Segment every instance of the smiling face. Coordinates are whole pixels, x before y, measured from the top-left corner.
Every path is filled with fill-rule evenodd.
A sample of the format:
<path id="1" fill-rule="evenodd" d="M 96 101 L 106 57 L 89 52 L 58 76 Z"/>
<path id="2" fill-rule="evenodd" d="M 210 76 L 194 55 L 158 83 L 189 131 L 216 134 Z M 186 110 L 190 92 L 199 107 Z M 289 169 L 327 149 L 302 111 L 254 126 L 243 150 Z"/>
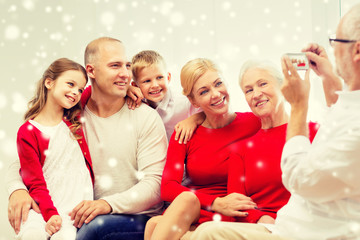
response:
<path id="1" fill-rule="evenodd" d="M 128 89 L 131 78 L 131 64 L 127 60 L 124 47 L 122 43 L 114 41 L 104 41 L 99 44 L 97 56 L 93 63 L 88 64 L 87 67 L 88 74 L 91 79 L 93 79 L 92 83 L 94 91 L 95 91 L 103 96 L 103 98 L 124 98 Z"/>
<path id="2" fill-rule="evenodd" d="M 170 73 L 166 72 L 165 67 L 161 64 L 154 64 L 143 68 L 138 74 L 136 82 L 137 86 L 141 89 L 142 93 L 147 100 L 153 103 L 158 103 L 163 99 L 167 92 L 168 88 L 168 84 L 170 81 L 171 77 Z"/>
<path id="3" fill-rule="evenodd" d="M 257 116 L 261 118 L 268 117 L 279 110 L 279 106 L 283 105 L 283 98 L 280 89 L 280 85 L 277 79 L 270 74 L 267 70 L 256 68 L 252 68 L 247 70 L 243 76 L 241 83 L 241 88 L 245 95 L 246 100 L 253 113 Z"/>
<path id="4" fill-rule="evenodd" d="M 227 91 L 226 87 L 220 75 L 217 71 L 207 70 L 195 83 L 192 90 L 191 95 L 189 99 L 195 107 L 201 107 L 207 117 L 211 115 L 215 116 L 216 115 L 220 115 L 228 113 L 229 107 L 229 95 Z"/>
<path id="5" fill-rule="evenodd" d="M 45 85 L 48 90 L 48 98 L 52 98 L 53 101 L 63 108 L 69 109 L 73 107 L 80 101 L 81 95 L 83 91 L 86 84 L 86 80 L 83 73 L 79 71 L 73 70 L 69 70 L 62 73 L 57 79 L 53 80 L 49 78 L 45 80 Z"/>

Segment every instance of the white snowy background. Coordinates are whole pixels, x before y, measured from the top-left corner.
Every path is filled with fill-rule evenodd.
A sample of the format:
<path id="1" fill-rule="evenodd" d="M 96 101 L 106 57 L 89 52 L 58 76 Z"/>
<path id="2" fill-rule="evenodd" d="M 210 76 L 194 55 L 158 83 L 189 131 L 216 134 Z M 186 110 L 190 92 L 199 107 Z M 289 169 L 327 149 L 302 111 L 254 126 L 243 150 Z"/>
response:
<path id="1" fill-rule="evenodd" d="M 140 50 L 154 49 L 164 56 L 173 78 L 171 84 L 175 91 L 181 91 L 179 80 L 180 69 L 188 60 L 198 57 L 207 57 L 213 59 L 221 66 L 230 91 L 232 108 L 237 111 L 249 111 L 237 82 L 238 75 L 241 63 L 251 58 L 268 59 L 279 65 L 281 55 L 288 52 L 299 52 L 306 43 L 314 41 L 324 45 L 332 58 L 332 52 L 328 43 L 328 35 L 334 33 L 340 16 L 359 1 L 355 0 L 176 0 L 59 0 L 0 0 L 0 77 L 1 81 L 0 94 L 0 187 L 5 185 L 4 176 L 10 162 L 17 158 L 15 139 L 17 130 L 22 122 L 27 103 L 34 94 L 35 83 L 49 64 L 57 58 L 64 57 L 83 63 L 83 53 L 87 42 L 101 36 L 110 36 L 122 40 L 126 46 L 129 59 Z M 312 85 L 310 112 L 309 119 L 320 121 L 324 103 L 320 80 L 312 73 Z M 0 193 L 0 240 L 13 239 L 13 233 L 7 219 L 7 203 L 8 195 L 4 186 Z"/>

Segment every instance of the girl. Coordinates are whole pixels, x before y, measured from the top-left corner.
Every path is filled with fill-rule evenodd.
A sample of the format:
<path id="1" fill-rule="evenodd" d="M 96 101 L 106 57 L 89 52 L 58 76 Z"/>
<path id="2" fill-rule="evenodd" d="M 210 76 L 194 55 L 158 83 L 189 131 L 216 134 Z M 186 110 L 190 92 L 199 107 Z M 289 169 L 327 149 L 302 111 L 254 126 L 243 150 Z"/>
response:
<path id="1" fill-rule="evenodd" d="M 36 95 L 29 103 L 29 109 L 25 115 L 25 122 L 18 131 L 17 140 L 18 151 L 21 167 L 20 172 L 24 183 L 27 187 L 30 195 L 39 205 L 41 215 L 31 210 L 26 222 L 22 224 L 20 231 L 16 238 L 25 240 L 32 239 L 47 239 L 51 236 L 51 240 L 62 239 L 76 239 L 76 229 L 73 225 L 68 214 L 81 200 L 93 200 L 92 184 L 94 179 L 89 151 L 85 141 L 79 117 L 81 110 L 79 103 L 80 98 L 87 81 L 86 70 L 79 64 L 64 57 L 53 62 L 44 73 L 38 84 Z"/>

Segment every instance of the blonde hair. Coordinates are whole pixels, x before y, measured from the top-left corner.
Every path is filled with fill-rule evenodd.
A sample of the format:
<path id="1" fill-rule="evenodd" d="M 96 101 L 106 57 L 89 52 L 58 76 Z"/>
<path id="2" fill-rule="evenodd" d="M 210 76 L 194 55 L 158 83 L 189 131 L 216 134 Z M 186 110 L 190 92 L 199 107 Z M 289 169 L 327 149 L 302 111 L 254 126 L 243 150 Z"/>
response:
<path id="1" fill-rule="evenodd" d="M 183 94 L 188 97 L 193 97 L 192 92 L 193 87 L 199 78 L 209 70 L 217 72 L 221 74 L 221 72 L 218 66 L 212 61 L 208 59 L 204 58 L 199 58 L 188 61 L 181 70 L 180 76 L 182 88 L 183 88 Z"/>
<path id="2" fill-rule="evenodd" d="M 24 116 L 24 120 L 27 121 L 36 117 L 43 109 L 47 100 L 47 96 L 48 90 L 45 86 L 46 79 L 50 79 L 54 81 L 65 72 L 71 70 L 80 71 L 83 75 L 87 83 L 87 74 L 85 68 L 79 64 L 69 59 L 65 58 L 61 58 L 54 61 L 45 71 L 42 77 L 38 82 L 35 95 L 32 99 L 28 104 L 28 109 Z M 81 111 L 81 107 L 80 102 L 73 107 L 69 109 L 64 109 L 64 115 L 72 124 L 70 127 L 71 131 L 76 138 L 81 137 L 75 132 L 81 127 L 81 123 L 78 116 Z"/>
<path id="3" fill-rule="evenodd" d="M 139 74 L 144 68 L 156 65 L 162 64 L 164 68 L 165 69 L 166 69 L 166 65 L 164 60 L 162 56 L 157 52 L 152 50 L 146 50 L 138 53 L 132 58 L 132 72 L 134 81 L 137 81 Z"/>
<path id="4" fill-rule="evenodd" d="M 90 42 L 87 46 L 85 50 L 84 59 L 85 66 L 88 64 L 92 64 L 97 61 L 99 49 L 99 47 L 102 43 L 107 42 L 117 42 L 122 44 L 123 43 L 119 40 L 114 38 L 108 37 L 101 37 L 99 38 L 94 40 Z"/>

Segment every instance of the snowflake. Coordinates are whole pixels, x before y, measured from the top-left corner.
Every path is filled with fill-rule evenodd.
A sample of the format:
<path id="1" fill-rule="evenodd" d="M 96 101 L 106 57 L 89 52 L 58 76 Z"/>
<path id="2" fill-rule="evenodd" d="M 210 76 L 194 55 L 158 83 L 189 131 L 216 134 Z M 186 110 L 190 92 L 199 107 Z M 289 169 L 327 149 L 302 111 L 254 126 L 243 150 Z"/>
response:
<path id="1" fill-rule="evenodd" d="M 178 26 L 183 24 L 185 19 L 184 15 L 180 12 L 173 12 L 175 13 L 171 14 L 170 19 L 170 21 L 173 25 Z"/>
<path id="2" fill-rule="evenodd" d="M 124 12 L 126 9 L 126 5 L 123 3 L 119 3 L 117 6 L 117 10 L 121 12 Z"/>
<path id="3" fill-rule="evenodd" d="M 9 8 L 8 12 L 15 12 L 17 10 L 17 6 L 15 5 L 11 5 Z"/>
<path id="4" fill-rule="evenodd" d="M 0 109 L 2 109 L 6 107 L 7 105 L 7 99 L 5 95 L 1 93 L 0 94 Z"/>
<path id="5" fill-rule="evenodd" d="M 223 2 L 222 6 L 224 10 L 230 10 L 231 8 L 231 3 L 227 1 L 228 2 Z"/>
<path id="6" fill-rule="evenodd" d="M 130 195 L 132 199 L 137 199 L 139 195 L 138 192 L 134 191 L 132 191 Z"/>
<path id="7" fill-rule="evenodd" d="M 112 167 L 118 166 L 117 165 L 118 162 L 116 158 L 111 158 L 108 160 L 108 164 L 111 168 Z"/>
<path id="8" fill-rule="evenodd" d="M 14 25 L 10 25 L 5 28 L 5 39 L 12 40 L 13 40 L 17 39 L 20 35 L 20 30 L 18 26 Z"/>
<path id="9" fill-rule="evenodd" d="M 34 2 L 31 0 L 23 0 L 22 4 L 25 9 L 30 11 L 34 10 L 35 6 Z"/>
<path id="10" fill-rule="evenodd" d="M 178 231 L 178 228 L 180 230 L 178 226 L 177 225 L 173 225 L 171 228 L 172 231 L 174 232 Z"/>
<path id="11" fill-rule="evenodd" d="M 29 33 L 25 32 L 22 34 L 22 36 L 24 39 L 28 39 L 29 37 Z"/>
<path id="12" fill-rule="evenodd" d="M 137 179 L 140 180 L 144 178 L 145 177 L 145 173 L 141 171 L 137 171 L 136 174 Z"/>
<path id="13" fill-rule="evenodd" d="M 258 168 L 262 168 L 264 165 L 265 164 L 261 161 L 258 161 L 256 165 L 257 165 Z"/>
<path id="14" fill-rule="evenodd" d="M 107 175 L 103 175 L 99 177 L 99 185 L 100 185 L 102 189 L 109 189 L 111 188 L 113 184 L 113 180 L 112 180 L 111 176 Z"/>
<path id="15" fill-rule="evenodd" d="M 216 213 L 216 214 L 213 215 L 213 221 L 218 222 L 220 222 L 222 218 L 221 215 Z"/>
<path id="16" fill-rule="evenodd" d="M 21 94 L 17 92 L 14 92 L 12 98 L 13 99 L 12 110 L 16 113 L 24 113 L 26 111 L 27 107 L 27 102 L 23 94 Z"/>
<path id="17" fill-rule="evenodd" d="M 100 21 L 101 19 L 102 24 L 103 24 L 107 26 L 109 25 L 113 25 L 115 21 L 115 17 L 113 13 L 111 12 L 104 12 L 101 16 Z"/>
<path id="18" fill-rule="evenodd" d="M 181 165 L 182 164 L 179 163 L 175 164 L 175 169 L 179 170 L 180 168 L 181 170 Z"/>
<path id="19" fill-rule="evenodd" d="M 104 224 L 104 220 L 101 218 L 96 218 L 96 224 L 100 226 Z"/>
<path id="20" fill-rule="evenodd" d="M 63 23 L 69 23 L 72 19 L 74 17 L 68 14 L 64 14 L 66 15 L 63 15 L 62 19 Z"/>
<path id="21" fill-rule="evenodd" d="M 62 12 L 63 11 L 63 7 L 59 5 L 59 6 L 56 7 L 56 11 L 58 12 Z"/>
<path id="22" fill-rule="evenodd" d="M 285 40 L 283 35 L 279 34 L 278 34 L 273 37 L 273 41 L 276 45 L 280 45 L 279 46 L 284 44 Z"/>
<path id="23" fill-rule="evenodd" d="M 56 41 L 61 41 L 63 38 L 63 36 L 61 32 L 55 32 L 57 33 L 53 33 L 50 35 L 50 39 Z"/>
<path id="24" fill-rule="evenodd" d="M 259 55 L 260 51 L 259 46 L 255 44 L 252 44 L 249 48 L 250 53 L 255 56 Z"/>
<path id="25" fill-rule="evenodd" d="M 4 130 L 0 130 L 0 140 L 5 138 L 6 136 L 6 134 Z"/>
<path id="26" fill-rule="evenodd" d="M 170 14 L 171 10 L 174 6 L 175 5 L 171 2 L 163 2 L 163 3 L 160 8 L 160 12 L 164 15 L 166 15 Z"/>
<path id="27" fill-rule="evenodd" d="M 47 13 L 51 13 L 52 11 L 52 7 L 48 6 L 46 7 L 45 8 L 45 12 Z"/>

